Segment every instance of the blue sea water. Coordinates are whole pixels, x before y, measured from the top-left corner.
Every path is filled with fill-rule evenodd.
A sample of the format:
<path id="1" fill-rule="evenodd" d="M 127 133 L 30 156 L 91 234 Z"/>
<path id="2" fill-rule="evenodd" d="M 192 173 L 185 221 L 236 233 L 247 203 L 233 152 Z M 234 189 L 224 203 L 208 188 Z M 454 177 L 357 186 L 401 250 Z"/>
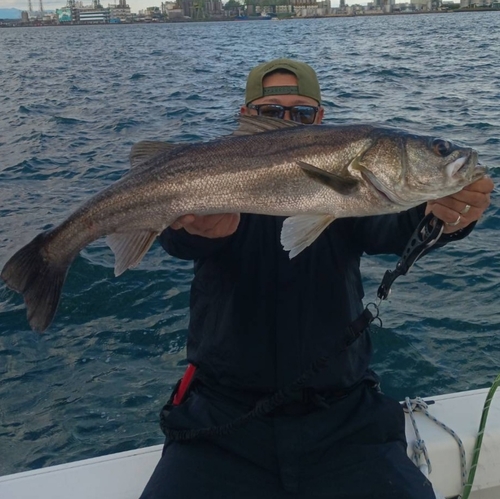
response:
<path id="1" fill-rule="evenodd" d="M 492 178 L 498 182 L 500 159 L 500 13 L 466 13 L 301 20 L 276 23 L 246 22 L 0 29 L 0 267 L 14 251 L 41 231 L 57 224 L 79 204 L 127 172 L 130 146 L 143 139 L 193 142 L 217 137 L 234 129 L 248 71 L 256 64 L 277 56 L 305 59 L 317 70 L 323 89 L 327 123 L 378 122 L 461 141 L 478 149 L 482 163 L 490 165 Z M 84 250 L 72 266 L 54 324 L 41 336 L 29 330 L 21 297 L 0 286 L 0 475 L 160 443 L 158 413 L 184 368 L 191 264 L 171 258 L 155 245 L 138 268 L 114 279 L 112 254 L 101 239 Z M 381 376 L 384 391 L 395 397 L 430 395 L 489 386 L 500 367 L 500 350 L 498 301 L 500 297 L 499 198 L 495 189 L 491 207 L 470 237 L 436 252 L 417 263 L 409 275 L 396 281 L 391 297 L 382 307 L 383 328 L 375 334 L 375 368 Z M 367 301 L 372 300 L 385 269 L 394 267 L 396 257 L 367 257 L 363 263 Z"/>

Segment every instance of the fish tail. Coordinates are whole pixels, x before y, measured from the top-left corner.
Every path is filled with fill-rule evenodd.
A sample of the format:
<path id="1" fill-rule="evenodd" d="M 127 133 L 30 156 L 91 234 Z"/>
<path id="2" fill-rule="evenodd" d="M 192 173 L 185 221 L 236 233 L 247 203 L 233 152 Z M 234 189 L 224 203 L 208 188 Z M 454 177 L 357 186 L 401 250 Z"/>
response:
<path id="1" fill-rule="evenodd" d="M 27 315 L 30 326 L 35 331 L 42 332 L 49 326 L 53 319 L 60 299 L 62 289 L 72 258 L 68 261 L 62 263 L 48 260 L 45 250 L 49 233 L 48 231 L 37 236 L 29 243 L 15 253 L 5 265 L 0 275 L 10 289 L 22 294 L 27 308 Z"/>

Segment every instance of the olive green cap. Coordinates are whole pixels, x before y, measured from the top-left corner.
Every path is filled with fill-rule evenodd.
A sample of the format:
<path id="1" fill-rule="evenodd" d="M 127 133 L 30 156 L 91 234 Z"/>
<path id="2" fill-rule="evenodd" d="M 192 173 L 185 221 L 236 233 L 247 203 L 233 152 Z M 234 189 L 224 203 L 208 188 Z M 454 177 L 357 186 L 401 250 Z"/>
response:
<path id="1" fill-rule="evenodd" d="M 316 73 L 308 64 L 290 59 L 276 59 L 260 65 L 250 71 L 247 81 L 245 99 L 245 105 L 259 98 L 270 95 L 296 94 L 314 99 L 320 104 L 321 102 L 321 93 Z M 262 83 L 265 76 L 271 72 L 281 69 L 288 70 L 297 76 L 298 86 L 263 87 Z"/>

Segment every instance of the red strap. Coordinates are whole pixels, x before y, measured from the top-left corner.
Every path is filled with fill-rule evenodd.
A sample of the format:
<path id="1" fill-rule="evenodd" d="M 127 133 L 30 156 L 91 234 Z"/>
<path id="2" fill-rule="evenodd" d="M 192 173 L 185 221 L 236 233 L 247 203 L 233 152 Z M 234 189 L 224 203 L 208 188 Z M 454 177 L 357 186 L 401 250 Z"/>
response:
<path id="1" fill-rule="evenodd" d="M 182 402 L 187 391 L 191 383 L 196 370 L 195 366 L 189 363 L 181 381 L 178 389 L 174 396 L 173 403 L 174 406 L 178 405 Z"/>

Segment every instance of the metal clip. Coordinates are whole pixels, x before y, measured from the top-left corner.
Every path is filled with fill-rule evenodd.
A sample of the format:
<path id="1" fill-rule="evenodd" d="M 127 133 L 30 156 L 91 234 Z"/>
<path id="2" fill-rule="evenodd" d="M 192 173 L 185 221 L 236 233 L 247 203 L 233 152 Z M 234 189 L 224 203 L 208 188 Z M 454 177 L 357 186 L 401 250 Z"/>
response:
<path id="1" fill-rule="evenodd" d="M 380 303 L 380 299 L 378 304 L 373 302 L 371 302 L 366 305 L 366 309 L 372 314 L 372 317 L 370 321 L 370 325 L 374 325 L 380 328 L 382 328 L 383 325 L 382 320 L 380 317 L 380 311 L 379 307 Z"/>
<path id="2" fill-rule="evenodd" d="M 402 255 L 396 266 L 394 271 L 387 270 L 377 291 L 377 297 L 381 300 L 385 300 L 389 295 L 391 287 L 396 278 L 407 273 L 422 254 L 437 242 L 443 232 L 444 224 L 441 220 L 437 219 L 432 213 L 423 218 L 417 227 L 404 250 Z M 429 225 L 431 228 L 430 232 L 428 229 Z"/>

